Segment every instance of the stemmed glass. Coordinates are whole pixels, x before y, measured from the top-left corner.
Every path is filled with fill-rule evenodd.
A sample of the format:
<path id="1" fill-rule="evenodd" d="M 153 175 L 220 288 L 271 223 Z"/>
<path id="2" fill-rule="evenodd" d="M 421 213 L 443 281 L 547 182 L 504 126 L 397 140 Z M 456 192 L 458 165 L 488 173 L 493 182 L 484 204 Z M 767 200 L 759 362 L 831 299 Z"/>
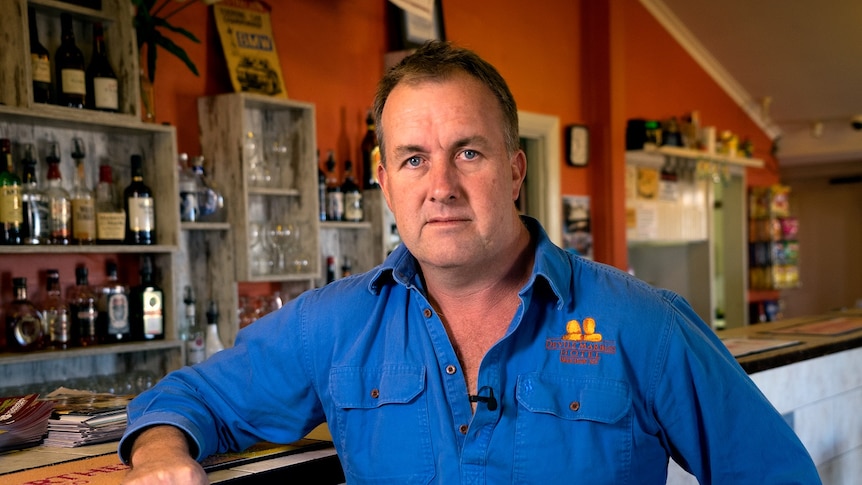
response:
<path id="1" fill-rule="evenodd" d="M 269 239 L 275 254 L 275 266 L 280 273 L 287 272 L 289 264 L 287 260 L 288 254 L 292 252 L 291 248 L 298 235 L 297 229 L 292 223 L 273 223 L 269 230 Z"/>

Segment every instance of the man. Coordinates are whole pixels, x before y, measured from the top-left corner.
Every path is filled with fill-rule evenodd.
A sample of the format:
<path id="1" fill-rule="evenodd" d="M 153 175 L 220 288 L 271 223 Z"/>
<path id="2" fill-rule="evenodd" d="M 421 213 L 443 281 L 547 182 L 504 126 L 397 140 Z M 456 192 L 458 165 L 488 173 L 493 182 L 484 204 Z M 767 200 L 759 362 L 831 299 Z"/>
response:
<path id="1" fill-rule="evenodd" d="M 495 69 L 472 52 L 432 41 L 390 71 L 380 83 L 374 108 L 383 158 L 378 174 L 383 193 L 395 216 L 403 243 L 377 268 L 306 293 L 240 333 L 236 346 L 197 366 L 173 373 L 129 405 L 130 424 L 119 453 L 133 465 L 127 483 L 157 483 L 157 478 L 204 482 L 206 477 L 195 461 L 215 452 L 241 449 L 259 441 L 292 442 L 326 420 L 349 483 L 611 483 L 664 484 L 669 456 L 706 483 L 819 483 L 815 467 L 801 443 L 712 332 L 677 294 L 653 288 L 613 268 L 579 258 L 553 245 L 535 219 L 520 218 L 514 205 L 526 172 L 525 154 L 519 148 L 517 109 L 509 89 Z"/>

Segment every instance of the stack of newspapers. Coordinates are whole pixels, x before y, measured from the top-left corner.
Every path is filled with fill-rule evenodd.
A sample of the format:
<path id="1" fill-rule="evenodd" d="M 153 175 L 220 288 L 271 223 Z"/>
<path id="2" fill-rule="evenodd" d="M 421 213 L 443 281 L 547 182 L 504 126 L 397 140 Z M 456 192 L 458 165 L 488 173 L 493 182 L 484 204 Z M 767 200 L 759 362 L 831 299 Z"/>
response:
<path id="1" fill-rule="evenodd" d="M 54 411 L 48 422 L 48 434 L 44 442 L 44 446 L 63 447 L 67 448 L 118 440 L 122 437 L 127 425 L 127 416 L 126 407 L 132 396 L 119 396 L 112 394 L 83 393 L 60 388 L 46 397 L 54 403 Z"/>
<path id="2" fill-rule="evenodd" d="M 0 452 L 25 448 L 38 445 L 42 440 L 46 432 L 49 418 L 52 413 L 53 403 L 38 400 L 38 394 L 30 394 L 22 396 L 0 397 Z"/>

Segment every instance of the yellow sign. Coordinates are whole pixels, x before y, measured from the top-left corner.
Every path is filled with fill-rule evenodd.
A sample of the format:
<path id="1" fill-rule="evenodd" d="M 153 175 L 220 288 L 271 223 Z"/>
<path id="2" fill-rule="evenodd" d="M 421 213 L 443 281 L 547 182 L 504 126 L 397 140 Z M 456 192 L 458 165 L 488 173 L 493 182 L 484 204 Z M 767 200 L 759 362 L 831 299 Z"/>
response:
<path id="1" fill-rule="evenodd" d="M 236 92 L 247 92 L 282 97 L 287 97 L 273 36 L 270 15 L 258 2 L 242 2 L 246 7 L 229 5 L 225 2 L 213 5 L 215 18 L 233 87 Z"/>

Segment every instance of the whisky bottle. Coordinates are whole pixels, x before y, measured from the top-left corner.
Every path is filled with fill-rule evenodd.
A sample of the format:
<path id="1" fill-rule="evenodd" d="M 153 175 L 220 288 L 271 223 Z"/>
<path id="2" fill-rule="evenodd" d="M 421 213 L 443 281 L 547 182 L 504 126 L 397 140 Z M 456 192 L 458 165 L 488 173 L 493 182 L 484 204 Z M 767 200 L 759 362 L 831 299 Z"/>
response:
<path id="1" fill-rule="evenodd" d="M 61 13 L 61 44 L 55 54 L 55 64 L 57 84 L 57 101 L 59 105 L 77 108 L 84 108 L 86 92 L 85 65 L 83 52 L 76 46 L 71 14 Z"/>
<path id="2" fill-rule="evenodd" d="M 47 328 L 49 344 L 51 348 L 58 349 L 66 349 L 72 346 L 71 329 L 71 320 L 69 312 L 68 304 L 63 300 L 61 290 L 58 270 L 54 269 L 47 270 L 46 295 L 41 305 L 42 309 L 43 329 Z"/>
<path id="3" fill-rule="evenodd" d="M 361 149 L 363 160 L 363 189 L 367 190 L 379 188 L 377 177 L 377 168 L 380 163 L 380 150 L 376 132 L 376 127 L 371 110 L 367 112 L 366 123 L 367 129 L 361 144 Z"/>
<path id="4" fill-rule="evenodd" d="M 326 194 L 327 218 L 328 221 L 341 221 L 344 217 L 344 199 L 335 171 L 336 164 L 334 156 L 334 152 L 330 150 L 327 157 L 326 166 L 329 176 L 327 180 Z"/>
<path id="5" fill-rule="evenodd" d="M 113 261 L 106 261 L 106 278 L 104 283 L 99 287 L 97 308 L 98 312 L 97 327 L 97 334 L 100 343 L 116 343 L 130 341 L 131 333 L 129 318 L 129 295 L 125 285 L 119 283 L 117 263 Z"/>
<path id="6" fill-rule="evenodd" d="M 76 171 L 73 188 L 70 194 L 72 217 L 72 239 L 74 243 L 87 245 L 96 243 L 95 203 L 94 196 L 87 183 L 86 176 L 85 150 L 83 139 L 75 137 L 73 141 L 72 157 L 75 163 Z"/>
<path id="7" fill-rule="evenodd" d="M 31 69 L 34 102 L 39 103 L 51 103 L 51 70 L 49 52 L 39 40 L 37 21 L 35 11 L 32 7 L 28 7 Z"/>
<path id="8" fill-rule="evenodd" d="M 139 271 L 140 277 L 140 283 L 131 289 L 129 296 L 130 323 L 133 340 L 152 340 L 164 338 L 164 309 L 163 305 L 164 297 L 163 291 L 155 284 L 153 263 L 150 255 L 145 255 L 142 259 L 141 267 Z"/>
<path id="9" fill-rule="evenodd" d="M 131 167 L 132 181 L 126 188 L 124 192 L 124 200 L 126 216 L 125 243 L 136 245 L 154 245 L 156 240 L 154 199 L 150 188 L 143 182 L 142 159 L 141 155 L 131 155 Z"/>
<path id="10" fill-rule="evenodd" d="M 44 192 L 39 186 L 36 173 L 37 161 L 34 144 L 25 144 L 25 154 L 21 161 L 23 171 L 22 190 L 22 210 L 23 214 L 22 229 L 22 236 L 23 244 L 32 245 L 46 244 L 50 242 L 48 231 L 48 207 Z"/>
<path id="11" fill-rule="evenodd" d="M 363 195 L 359 186 L 354 179 L 352 161 L 348 160 L 345 163 L 345 176 L 344 181 L 341 186 L 341 191 L 343 195 L 344 205 L 344 210 L 343 219 L 346 221 L 357 222 L 362 221 L 364 217 L 363 202 Z"/>
<path id="12" fill-rule="evenodd" d="M 46 188 L 44 193 L 48 211 L 48 232 L 51 244 L 69 245 L 71 237 L 71 206 L 69 194 L 63 187 L 61 174 L 59 166 L 60 162 L 59 144 L 53 141 L 47 160 L 48 164 Z"/>
<path id="13" fill-rule="evenodd" d="M 9 304 L 6 310 L 6 338 L 8 351 L 28 351 L 41 349 L 44 341 L 42 317 L 32 302 L 28 299 L 26 278 L 16 277 L 13 281 L 14 300 Z"/>
<path id="14" fill-rule="evenodd" d="M 96 221 L 96 239 L 98 244 L 120 244 L 124 242 L 126 220 L 125 211 L 118 205 L 111 166 L 102 164 L 99 168 L 99 181 L 96 187 L 95 201 Z"/>
<path id="15" fill-rule="evenodd" d="M 0 142 L 0 244 L 13 245 L 22 245 L 22 229 L 23 211 L 21 195 L 21 181 L 15 171 L 12 155 L 12 147 L 10 139 L 2 138 Z"/>
<path id="16" fill-rule="evenodd" d="M 93 26 L 93 45 L 91 61 L 86 70 L 87 90 L 87 107 L 91 109 L 113 112 L 117 112 L 119 108 L 118 95 L 118 79 L 108 59 L 105 43 L 103 26 L 101 22 L 95 22 Z"/>
<path id="17" fill-rule="evenodd" d="M 336 278 L 336 271 L 335 256 L 328 256 L 326 260 L 326 278 L 325 283 L 328 284 L 333 282 Z"/>
<path id="18" fill-rule="evenodd" d="M 98 313 L 96 293 L 89 284 L 88 277 L 88 269 L 84 266 L 78 266 L 75 271 L 76 279 L 76 285 L 70 288 L 67 294 L 67 298 L 71 320 L 71 339 L 74 344 L 80 346 L 91 346 L 98 343 L 97 328 Z"/>

